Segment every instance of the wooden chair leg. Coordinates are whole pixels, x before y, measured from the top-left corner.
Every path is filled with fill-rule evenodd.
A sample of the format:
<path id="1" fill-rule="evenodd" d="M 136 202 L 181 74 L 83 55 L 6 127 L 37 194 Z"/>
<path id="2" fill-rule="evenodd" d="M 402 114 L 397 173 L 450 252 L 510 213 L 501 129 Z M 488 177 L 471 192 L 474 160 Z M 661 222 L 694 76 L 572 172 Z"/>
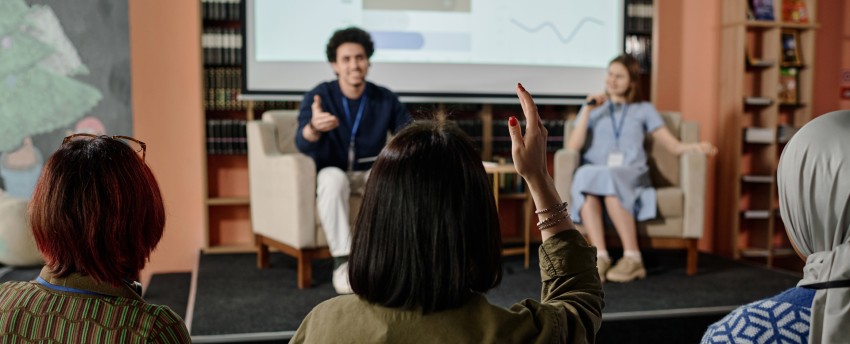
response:
<path id="1" fill-rule="evenodd" d="M 687 275 L 692 276 L 696 275 L 698 270 L 698 256 L 697 239 L 687 239 Z"/>
<path id="2" fill-rule="evenodd" d="M 297 280 L 298 280 L 297 284 L 299 289 L 311 288 L 312 273 L 312 269 L 311 262 L 312 258 L 311 255 L 301 251 L 298 252 L 297 263 L 298 264 L 297 271 L 298 275 Z"/>
<path id="3" fill-rule="evenodd" d="M 263 243 L 262 236 L 258 235 L 255 235 L 255 244 L 257 248 L 257 265 L 258 269 L 263 269 L 269 267 L 269 250 L 268 245 Z"/>

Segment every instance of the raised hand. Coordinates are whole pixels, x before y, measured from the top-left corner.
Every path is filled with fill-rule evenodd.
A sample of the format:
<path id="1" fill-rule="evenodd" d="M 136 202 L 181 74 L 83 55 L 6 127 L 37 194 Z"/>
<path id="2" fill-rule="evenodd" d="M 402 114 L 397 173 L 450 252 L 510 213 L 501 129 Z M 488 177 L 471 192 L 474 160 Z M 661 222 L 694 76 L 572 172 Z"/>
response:
<path id="1" fill-rule="evenodd" d="M 539 181 L 541 178 L 548 177 L 548 173 L 546 165 L 546 145 L 548 133 L 542 123 L 532 96 L 525 90 L 521 84 L 517 84 L 517 92 L 526 120 L 526 131 L 524 137 L 519 124 L 515 117 L 509 118 L 509 131 L 512 143 L 512 154 L 515 167 L 520 175 L 527 180 L 530 184 Z"/>
<path id="2" fill-rule="evenodd" d="M 549 209 L 562 203 L 551 177 L 548 173 L 546 161 L 546 145 L 548 133 L 543 125 L 532 97 L 521 85 L 517 83 L 517 92 L 526 120 L 526 131 L 524 136 L 517 120 L 514 116 L 509 119 L 509 131 L 512 143 L 512 154 L 516 170 L 527 182 L 529 191 L 537 209 Z M 541 235 L 544 241 L 557 233 L 575 227 L 568 216 L 551 226 L 541 231 Z M 546 220 L 551 214 L 540 213 L 537 218 L 541 221 Z"/>
<path id="3" fill-rule="evenodd" d="M 323 111 L 321 103 L 321 98 L 318 94 L 314 96 L 314 101 L 311 107 L 312 109 L 312 117 L 310 121 L 310 127 L 315 130 L 321 133 L 331 131 L 339 126 L 339 119 L 330 113 Z"/>

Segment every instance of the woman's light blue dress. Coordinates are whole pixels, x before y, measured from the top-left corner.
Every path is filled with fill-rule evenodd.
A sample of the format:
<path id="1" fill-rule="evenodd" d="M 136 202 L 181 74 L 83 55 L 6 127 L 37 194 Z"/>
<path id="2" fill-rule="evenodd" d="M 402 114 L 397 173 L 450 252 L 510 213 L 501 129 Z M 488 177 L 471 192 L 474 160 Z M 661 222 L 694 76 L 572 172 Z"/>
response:
<path id="1" fill-rule="evenodd" d="M 571 189 L 570 213 L 574 222 L 581 223 L 580 210 L 585 201 L 585 195 L 609 196 L 614 194 L 626 210 L 630 210 L 637 221 L 649 220 L 656 217 L 656 195 L 649 176 L 646 153 L 644 149 L 644 137 L 664 125 L 663 119 L 651 103 L 647 102 L 637 103 L 612 105 L 607 103 L 589 112 L 588 133 L 589 147 L 583 152 L 581 165 L 575 173 Z M 623 163 L 617 167 L 608 166 L 609 153 L 618 149 L 623 155 Z M 618 140 L 615 134 L 615 126 L 620 133 Z"/>

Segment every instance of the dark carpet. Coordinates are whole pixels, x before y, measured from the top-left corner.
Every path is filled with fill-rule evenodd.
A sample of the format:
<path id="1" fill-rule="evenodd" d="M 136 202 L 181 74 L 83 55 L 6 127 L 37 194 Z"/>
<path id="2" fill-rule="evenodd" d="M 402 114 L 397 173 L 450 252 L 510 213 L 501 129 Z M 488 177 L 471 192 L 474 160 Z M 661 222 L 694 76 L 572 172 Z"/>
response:
<path id="1" fill-rule="evenodd" d="M 647 279 L 626 284 L 609 283 L 604 285 L 606 307 L 603 312 L 603 325 L 597 337 L 598 343 L 673 343 L 698 342 L 705 328 L 737 306 L 776 294 L 795 285 L 800 275 L 707 254 L 700 255 L 698 276 L 685 276 L 685 252 L 673 250 L 645 251 L 644 257 L 649 274 Z M 256 269 L 256 254 L 226 254 L 200 255 L 191 333 L 198 342 L 251 342 L 258 343 L 285 342 L 308 312 L 317 304 L 335 295 L 330 282 L 332 264 L 331 260 L 314 262 L 313 289 L 297 290 L 295 259 L 277 253 L 270 256 L 271 268 L 263 270 Z M 523 269 L 520 256 L 505 257 L 503 281 L 500 286 L 490 292 L 487 298 L 494 304 L 508 306 L 524 298 L 538 299 L 541 290 L 535 250 L 530 269 Z M 191 273 L 154 274 L 144 295 L 148 302 L 167 305 L 185 319 L 191 283 Z M 34 280 L 41 267 L 17 268 L 0 267 L 0 282 Z"/>
<path id="2" fill-rule="evenodd" d="M 149 303 L 169 306 L 172 310 L 184 319 L 186 318 L 186 314 L 191 285 L 191 273 L 165 273 L 161 274 L 153 274 L 149 282 L 149 286 L 145 289 L 144 298 Z"/>
<path id="3" fill-rule="evenodd" d="M 207 335 L 295 330 L 301 321 L 314 306 L 323 301 L 336 295 L 330 281 L 333 266 L 331 260 L 313 261 L 313 289 L 298 290 L 296 282 L 296 262 L 293 258 L 274 252 L 270 257 L 270 268 L 261 270 L 256 268 L 256 254 L 201 254 L 199 261 L 195 302 L 191 331 L 192 335 Z"/>
<path id="4" fill-rule="evenodd" d="M 30 281 L 35 279 L 39 274 L 43 266 L 31 267 L 14 267 L 0 266 L 0 283 L 10 281 Z"/>
<path id="5" fill-rule="evenodd" d="M 626 284 L 605 283 L 604 325 L 599 335 L 608 342 L 620 341 L 631 337 L 625 342 L 646 342 L 639 338 L 649 339 L 658 334 L 657 328 L 641 326 L 639 322 L 670 318 L 682 323 L 672 332 L 668 332 L 665 337 L 680 340 L 687 334 L 698 339 L 705 327 L 736 306 L 776 294 L 795 285 L 800 277 L 778 270 L 772 270 L 707 254 L 700 254 L 699 275 L 690 277 L 685 275 L 685 252 L 673 250 L 646 251 L 645 259 L 649 274 L 647 279 Z M 294 331 L 313 306 L 335 295 L 330 283 L 331 261 L 314 262 L 314 288 L 300 291 L 296 286 L 295 260 L 281 254 L 271 254 L 271 269 L 256 270 L 255 254 L 201 255 L 192 328 L 192 335 L 208 335 L 241 333 Z M 502 284 L 487 295 L 493 304 L 508 306 L 524 298 L 540 299 L 540 281 L 535 252 L 530 269 L 523 269 L 520 257 L 505 257 L 505 273 Z"/>

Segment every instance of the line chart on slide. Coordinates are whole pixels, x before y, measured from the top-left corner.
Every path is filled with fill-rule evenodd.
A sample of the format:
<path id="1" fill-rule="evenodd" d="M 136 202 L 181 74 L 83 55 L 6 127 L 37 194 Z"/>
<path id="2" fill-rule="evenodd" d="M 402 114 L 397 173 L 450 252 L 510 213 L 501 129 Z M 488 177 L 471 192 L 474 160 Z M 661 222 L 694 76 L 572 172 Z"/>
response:
<path id="1" fill-rule="evenodd" d="M 583 26 L 589 23 L 601 26 L 605 26 L 605 22 L 595 18 L 583 17 L 567 35 L 564 35 L 561 30 L 559 30 L 555 24 L 550 21 L 544 21 L 535 26 L 530 26 L 522 23 L 516 19 L 512 18 L 509 21 L 521 29 L 529 33 L 536 33 L 548 27 L 555 35 L 561 43 L 566 45 L 573 41 L 576 35 L 578 35 Z"/>

